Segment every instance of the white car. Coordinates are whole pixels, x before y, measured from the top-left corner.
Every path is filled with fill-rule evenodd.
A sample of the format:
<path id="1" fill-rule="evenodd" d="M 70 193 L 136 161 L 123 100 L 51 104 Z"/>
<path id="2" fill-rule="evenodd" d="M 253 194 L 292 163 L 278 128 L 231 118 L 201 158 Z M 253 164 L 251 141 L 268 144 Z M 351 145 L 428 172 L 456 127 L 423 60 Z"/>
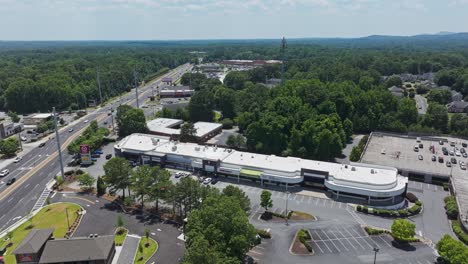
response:
<path id="1" fill-rule="evenodd" d="M 88 123 L 88 120 L 84 120 L 84 123 Z"/>
<path id="2" fill-rule="evenodd" d="M 67 131 L 70 133 L 74 131 L 74 130 L 75 129 L 71 128 Z"/>
<path id="3" fill-rule="evenodd" d="M 22 136 L 20 137 L 21 141 L 27 141 L 27 137 L 26 136 Z"/>
<path id="4" fill-rule="evenodd" d="M 15 158 L 13 162 L 16 163 L 17 163 L 22 160 L 22 157 L 19 156 Z"/>
<path id="5" fill-rule="evenodd" d="M 9 174 L 9 170 L 7 169 L 5 169 L 0 172 L 0 177 L 3 177 L 8 175 Z"/>
<path id="6" fill-rule="evenodd" d="M 175 178 L 179 178 L 183 176 L 183 172 L 176 172 L 175 174 Z"/>
<path id="7" fill-rule="evenodd" d="M 208 184 L 213 180 L 210 178 L 206 178 L 205 180 L 204 178 L 203 184 Z"/>
<path id="8" fill-rule="evenodd" d="M 461 156 L 461 153 L 458 151 L 456 151 L 455 154 L 457 156 Z"/>

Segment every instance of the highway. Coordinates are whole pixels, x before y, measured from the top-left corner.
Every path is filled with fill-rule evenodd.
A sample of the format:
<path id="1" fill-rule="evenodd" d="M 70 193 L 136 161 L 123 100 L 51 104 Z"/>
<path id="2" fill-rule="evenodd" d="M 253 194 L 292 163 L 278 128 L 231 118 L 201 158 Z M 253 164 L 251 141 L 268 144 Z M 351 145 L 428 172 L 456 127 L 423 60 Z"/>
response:
<path id="1" fill-rule="evenodd" d="M 14 223 L 21 218 L 29 214 L 44 190 L 47 183 L 57 175 L 60 171 L 56 139 L 54 138 L 55 134 L 51 134 L 44 147 L 32 149 L 29 153 L 25 154 L 20 162 L 11 164 L 0 170 L 9 169 L 10 174 L 4 177 L 0 178 L 0 232 Z M 130 92 L 125 94 L 120 97 L 93 111 L 81 118 L 60 129 L 59 134 L 63 158 L 64 167 L 72 158 L 66 148 L 68 144 L 78 137 L 91 121 L 96 120 L 101 126 L 105 122 L 111 125 L 111 116 L 107 116 L 111 109 L 115 109 L 122 104 L 126 104 L 136 107 L 136 99 L 135 88 Z M 189 64 L 184 64 L 174 69 L 160 78 L 148 83 L 143 87 L 139 87 L 139 107 L 143 106 L 145 101 L 152 93 L 152 89 L 161 84 L 161 78 L 166 77 L 177 79 L 193 67 Z M 5 183 L 12 177 L 16 177 L 16 182 L 8 187 Z M 152 114 L 151 108 L 144 109 L 146 115 Z M 72 132 L 67 131 L 71 128 L 73 128 Z M 85 123 L 86 120 L 90 121 Z"/>

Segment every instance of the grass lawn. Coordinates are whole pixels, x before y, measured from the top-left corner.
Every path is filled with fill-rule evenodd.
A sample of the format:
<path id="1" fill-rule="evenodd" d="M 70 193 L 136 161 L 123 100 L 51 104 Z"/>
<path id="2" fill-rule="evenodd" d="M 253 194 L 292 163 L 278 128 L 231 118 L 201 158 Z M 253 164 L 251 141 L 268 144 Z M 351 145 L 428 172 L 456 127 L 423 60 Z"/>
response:
<path id="1" fill-rule="evenodd" d="M 137 250 L 137 253 L 135 257 L 134 263 L 146 263 L 149 259 L 156 251 L 158 247 L 158 243 L 154 240 L 152 238 L 146 239 L 146 237 L 142 237 L 140 241 L 140 246 L 142 247 L 143 251 L 144 252 L 140 252 L 140 249 Z M 149 246 L 145 248 L 145 244 L 148 240 Z"/>
<path id="2" fill-rule="evenodd" d="M 117 231 L 115 237 L 115 242 L 116 246 L 118 246 L 122 245 L 125 239 L 128 232 L 128 230 L 126 229 L 124 230 L 126 231 L 121 234 L 117 234 Z"/>
<path id="3" fill-rule="evenodd" d="M 70 225 L 74 222 L 77 217 L 76 212 L 80 210 L 80 205 L 69 203 L 58 203 L 56 204 L 52 204 L 44 208 L 30 220 L 24 223 L 13 231 L 12 234 L 11 241 L 13 244 L 6 252 L 5 257 L 6 263 L 17 263 L 14 257 L 11 253 L 27 235 L 32 229 L 51 228 L 55 228 L 53 235 L 56 238 L 63 238 L 65 235 L 68 227 L 65 208 L 68 208 L 68 212 Z M 2 239 L 0 242 L 0 248 L 3 248 L 8 242 Z"/>
<path id="4" fill-rule="evenodd" d="M 315 220 L 316 218 L 312 215 L 304 212 L 298 211 L 293 211 L 293 212 L 290 218 L 292 220 Z"/>

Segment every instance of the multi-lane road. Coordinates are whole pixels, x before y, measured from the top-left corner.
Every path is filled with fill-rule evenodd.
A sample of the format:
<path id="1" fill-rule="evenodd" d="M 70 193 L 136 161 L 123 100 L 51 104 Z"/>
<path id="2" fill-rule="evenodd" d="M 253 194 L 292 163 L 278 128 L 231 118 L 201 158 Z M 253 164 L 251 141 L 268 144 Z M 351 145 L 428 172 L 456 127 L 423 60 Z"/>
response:
<path id="1" fill-rule="evenodd" d="M 1 232 L 21 218 L 29 214 L 32 209 L 41 195 L 47 183 L 56 175 L 60 172 L 56 138 L 51 137 L 43 147 L 33 149 L 28 153 L 23 156 L 21 161 L 17 163 L 13 163 L 4 168 L 0 168 L 0 170 L 8 169 L 10 174 L 0 179 L 0 232 Z M 66 146 L 82 133 L 92 120 L 97 120 L 101 125 L 105 122 L 111 125 L 111 116 L 107 116 L 111 109 L 115 109 L 122 104 L 127 104 L 136 107 L 136 94 L 134 88 L 132 91 L 93 111 L 76 121 L 63 128 L 59 132 L 60 141 L 62 148 L 64 166 L 73 158 L 66 152 Z M 152 94 L 154 87 L 161 84 L 161 78 L 149 83 L 143 87 L 139 87 L 139 107 L 143 106 L 147 97 Z M 189 64 L 184 64 L 164 75 L 164 77 L 170 77 L 176 80 L 193 67 Z M 14 176 L 17 181 L 8 187 L 5 183 Z M 145 111 L 145 114 L 151 114 L 151 111 Z M 73 131 L 69 132 L 70 127 Z"/>

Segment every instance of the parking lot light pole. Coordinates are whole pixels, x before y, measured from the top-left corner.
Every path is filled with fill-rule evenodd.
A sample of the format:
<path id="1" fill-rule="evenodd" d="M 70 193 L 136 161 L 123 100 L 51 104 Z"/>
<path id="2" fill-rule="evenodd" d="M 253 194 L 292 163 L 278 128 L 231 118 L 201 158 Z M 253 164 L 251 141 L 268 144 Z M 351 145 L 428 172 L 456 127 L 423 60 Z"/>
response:
<path id="1" fill-rule="evenodd" d="M 286 201 L 286 226 L 287 226 L 289 225 L 288 220 L 288 204 L 290 192 L 288 191 L 285 193 L 287 194 Z"/>
<path id="2" fill-rule="evenodd" d="M 374 264 L 376 264 L 376 258 L 378 251 L 379 253 L 379 248 L 375 247 L 373 248 L 374 254 Z"/>

